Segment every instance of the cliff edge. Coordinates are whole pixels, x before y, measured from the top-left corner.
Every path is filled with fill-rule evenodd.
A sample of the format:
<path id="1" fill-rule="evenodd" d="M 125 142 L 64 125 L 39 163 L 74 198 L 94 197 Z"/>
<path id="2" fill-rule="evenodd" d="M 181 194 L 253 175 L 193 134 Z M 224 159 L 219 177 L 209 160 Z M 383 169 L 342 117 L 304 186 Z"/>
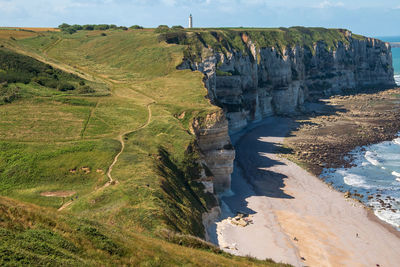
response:
<path id="1" fill-rule="evenodd" d="M 348 91 L 355 91 L 367 87 L 379 87 L 386 88 L 394 86 L 391 48 L 389 44 L 376 39 L 353 34 L 349 30 L 335 29 L 292 27 L 294 28 L 264 29 L 215 29 L 165 33 L 159 37 L 169 43 L 187 44 L 184 61 L 178 68 L 203 72 L 204 82 L 208 90 L 208 96 L 212 103 L 222 108 L 226 116 L 230 135 L 243 129 L 251 122 L 258 121 L 269 116 L 301 113 L 305 101 Z M 225 180 L 216 182 L 216 191 L 228 189 L 230 182 L 230 171 L 234 154 L 224 157 L 228 162 L 212 162 L 212 171 L 220 174 Z M 213 149 L 207 146 L 207 154 Z M 216 150 L 221 151 L 219 146 Z"/>

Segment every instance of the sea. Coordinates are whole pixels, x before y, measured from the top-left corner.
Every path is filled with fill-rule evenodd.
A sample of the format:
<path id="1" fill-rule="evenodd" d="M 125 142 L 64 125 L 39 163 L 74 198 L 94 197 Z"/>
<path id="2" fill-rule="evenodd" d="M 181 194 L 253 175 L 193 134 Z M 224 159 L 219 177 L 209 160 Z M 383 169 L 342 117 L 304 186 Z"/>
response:
<path id="1" fill-rule="evenodd" d="M 333 187 L 343 192 L 349 191 L 355 197 L 359 199 L 366 205 L 372 208 L 376 216 L 382 220 L 390 224 L 400 231 L 400 135 L 394 140 L 357 148 L 352 151 L 347 159 L 353 163 L 351 168 L 325 169 L 321 176 L 326 182 L 331 183 Z M 393 63 L 396 83 L 400 86 L 400 48 L 392 48 Z M 389 42 L 400 42 L 400 36 L 396 37 L 378 37 L 379 39 Z"/>

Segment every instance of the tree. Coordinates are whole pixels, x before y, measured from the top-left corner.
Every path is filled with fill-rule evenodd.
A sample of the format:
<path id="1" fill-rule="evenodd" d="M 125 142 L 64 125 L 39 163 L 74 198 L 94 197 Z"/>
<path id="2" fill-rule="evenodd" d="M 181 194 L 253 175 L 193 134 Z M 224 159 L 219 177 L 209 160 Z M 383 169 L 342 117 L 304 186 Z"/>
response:
<path id="1" fill-rule="evenodd" d="M 138 25 L 134 25 L 129 28 L 131 29 L 143 29 L 143 27 Z"/>
<path id="2" fill-rule="evenodd" d="M 155 32 L 158 33 L 164 33 L 169 31 L 171 29 L 166 25 L 160 25 L 156 28 Z"/>
<path id="3" fill-rule="evenodd" d="M 184 27 L 180 25 L 179 25 L 172 26 L 172 29 L 175 30 L 183 30 L 184 28 Z"/>
<path id="4" fill-rule="evenodd" d="M 63 23 L 57 27 L 60 29 L 63 29 L 71 27 L 72 26 L 66 23 Z"/>

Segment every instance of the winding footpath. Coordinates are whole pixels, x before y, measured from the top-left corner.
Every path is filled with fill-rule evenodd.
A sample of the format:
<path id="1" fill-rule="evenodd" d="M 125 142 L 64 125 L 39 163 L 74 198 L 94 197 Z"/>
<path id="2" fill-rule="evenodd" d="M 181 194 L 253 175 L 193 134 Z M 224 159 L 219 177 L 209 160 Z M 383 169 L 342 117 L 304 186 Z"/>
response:
<path id="1" fill-rule="evenodd" d="M 152 103 L 147 104 L 148 114 L 148 118 L 145 124 L 133 130 L 128 131 L 123 133 L 118 136 L 118 139 L 121 144 L 121 148 L 118 154 L 115 156 L 113 161 L 111 165 L 110 165 L 106 174 L 108 178 L 108 181 L 102 186 L 91 192 L 92 193 L 94 193 L 104 189 L 111 185 L 117 184 L 119 182 L 113 178 L 112 175 L 112 171 L 120 156 L 123 152 L 125 148 L 125 144 L 124 137 L 128 135 L 143 129 L 147 127 L 150 124 L 152 117 L 151 105 L 155 103 L 156 102 L 152 102 Z M 62 205 L 58 210 L 58 211 L 62 211 L 73 203 L 73 200 L 70 200 Z"/>

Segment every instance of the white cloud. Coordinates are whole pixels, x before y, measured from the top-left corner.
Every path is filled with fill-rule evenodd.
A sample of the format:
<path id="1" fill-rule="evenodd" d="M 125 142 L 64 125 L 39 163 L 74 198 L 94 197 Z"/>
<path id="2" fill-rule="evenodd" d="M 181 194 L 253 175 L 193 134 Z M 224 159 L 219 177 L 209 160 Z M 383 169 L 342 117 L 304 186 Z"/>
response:
<path id="1" fill-rule="evenodd" d="M 342 2 L 333 2 L 326 0 L 322 2 L 317 5 L 318 8 L 322 8 L 339 7 L 343 7 L 344 5 L 344 3 Z"/>

